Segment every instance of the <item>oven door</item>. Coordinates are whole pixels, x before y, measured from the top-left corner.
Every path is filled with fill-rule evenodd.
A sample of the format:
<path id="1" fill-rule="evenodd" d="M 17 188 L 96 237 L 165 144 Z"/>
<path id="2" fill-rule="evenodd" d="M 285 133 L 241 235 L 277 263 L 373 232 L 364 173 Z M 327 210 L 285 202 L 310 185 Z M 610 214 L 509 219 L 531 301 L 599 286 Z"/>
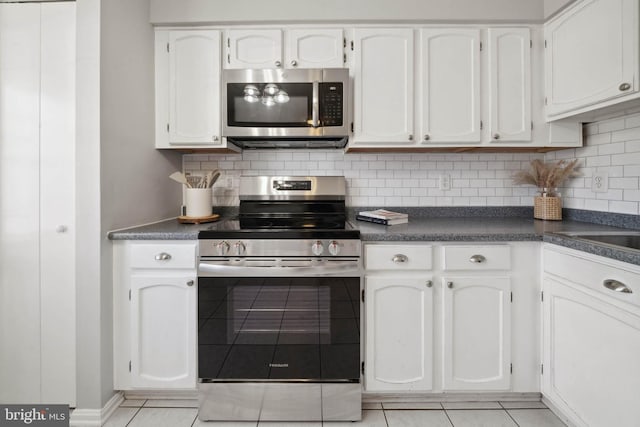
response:
<path id="1" fill-rule="evenodd" d="M 360 382 L 360 277 L 328 277 L 200 277 L 198 281 L 199 321 L 198 343 L 199 357 L 199 377 L 202 382 L 264 381 L 292 381 Z"/>

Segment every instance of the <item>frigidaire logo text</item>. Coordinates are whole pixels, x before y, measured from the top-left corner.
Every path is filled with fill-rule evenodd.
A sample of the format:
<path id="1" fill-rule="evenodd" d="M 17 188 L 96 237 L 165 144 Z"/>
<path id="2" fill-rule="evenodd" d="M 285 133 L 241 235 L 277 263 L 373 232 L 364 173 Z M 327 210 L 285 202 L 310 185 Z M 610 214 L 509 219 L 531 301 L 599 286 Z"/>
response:
<path id="1" fill-rule="evenodd" d="M 287 363 L 269 363 L 269 367 L 276 368 L 288 368 L 289 366 L 289 364 Z"/>
<path id="2" fill-rule="evenodd" d="M 30 425 L 34 422 L 58 421 L 62 421 L 66 420 L 66 414 L 64 413 L 50 411 L 49 408 L 42 408 L 38 409 L 34 407 L 25 409 L 25 408 L 16 409 L 15 407 L 10 409 L 6 407 L 4 409 L 4 419 L 7 421 L 21 422 L 26 425 Z"/>

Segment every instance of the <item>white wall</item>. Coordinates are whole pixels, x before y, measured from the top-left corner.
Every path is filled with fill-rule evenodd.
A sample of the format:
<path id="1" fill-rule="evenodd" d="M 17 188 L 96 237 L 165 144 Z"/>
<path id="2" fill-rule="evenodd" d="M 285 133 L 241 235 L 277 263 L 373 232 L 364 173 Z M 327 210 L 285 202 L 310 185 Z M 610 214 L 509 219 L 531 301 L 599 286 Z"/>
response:
<path id="1" fill-rule="evenodd" d="M 169 180 L 168 175 L 180 167 L 180 154 L 173 152 L 162 152 L 154 149 L 154 36 L 152 26 L 148 23 L 149 9 L 149 0 L 108 0 L 101 3 L 100 84 L 100 157 L 101 271 L 100 304 L 102 312 L 101 321 L 101 387 L 102 405 L 113 395 L 112 302 L 112 245 L 106 238 L 106 233 L 113 229 L 155 221 L 176 216 L 176 201 L 180 196 L 180 189 Z"/>
<path id="2" fill-rule="evenodd" d="M 543 18 L 543 0 L 397 0 L 273 0 L 267 1 L 245 0 L 223 1 L 199 0 L 151 0 L 150 22 L 157 24 L 186 23 L 231 23 L 303 21 L 310 22 L 367 22 L 384 20 L 419 21 L 475 22 L 486 21 L 496 22 L 500 21 L 541 22 Z"/>
<path id="3" fill-rule="evenodd" d="M 580 148 L 547 153 L 546 160 L 572 159 L 577 158 L 581 160 L 582 177 L 572 179 L 561 190 L 565 207 L 607 212 L 634 214 L 640 214 L 640 112 L 622 117 L 605 120 L 585 125 L 585 146 Z M 595 171 L 608 173 L 608 192 L 592 192 L 592 178 Z"/>

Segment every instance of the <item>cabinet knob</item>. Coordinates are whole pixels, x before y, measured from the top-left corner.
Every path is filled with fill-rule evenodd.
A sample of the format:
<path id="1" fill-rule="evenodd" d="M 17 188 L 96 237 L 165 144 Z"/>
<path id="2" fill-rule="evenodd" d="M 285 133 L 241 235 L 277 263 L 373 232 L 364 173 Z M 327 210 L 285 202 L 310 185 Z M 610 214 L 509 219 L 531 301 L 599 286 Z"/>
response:
<path id="1" fill-rule="evenodd" d="M 155 260 L 162 261 L 167 261 L 171 259 L 171 255 L 167 253 L 163 252 L 163 253 L 158 254 L 155 256 Z"/>
<path id="2" fill-rule="evenodd" d="M 630 89 L 631 87 L 632 86 L 628 83 L 623 83 L 619 85 L 619 90 L 622 91 L 626 91 Z"/>
<path id="3" fill-rule="evenodd" d="M 434 285 L 433 284 L 431 280 L 427 280 L 429 281 L 426 281 L 426 287 L 430 288 Z"/>
<path id="4" fill-rule="evenodd" d="M 500 139 L 500 135 L 497 133 L 496 132 L 493 136 L 493 139 L 497 140 Z"/>
<path id="5" fill-rule="evenodd" d="M 429 134 L 425 134 L 423 138 L 426 142 L 427 141 L 430 140 L 430 136 Z"/>
<path id="6" fill-rule="evenodd" d="M 213 136 L 212 139 L 215 143 L 216 142 L 219 140 L 219 137 L 217 136 Z"/>
<path id="7" fill-rule="evenodd" d="M 291 66 L 294 67 L 296 67 L 298 64 L 296 60 L 292 60 L 291 62 Z"/>
<path id="8" fill-rule="evenodd" d="M 603 281 L 603 286 L 613 291 L 623 293 L 632 293 L 632 291 L 628 286 L 621 282 L 613 279 L 608 279 Z"/>
<path id="9" fill-rule="evenodd" d="M 447 281 L 447 287 L 449 288 L 453 288 L 453 282 L 449 281 L 448 283 Z"/>
<path id="10" fill-rule="evenodd" d="M 469 261 L 472 263 L 482 263 L 486 261 L 486 258 L 482 255 L 481 255 L 477 254 L 479 255 L 474 255 L 469 258 Z"/>
<path id="11" fill-rule="evenodd" d="M 192 286 L 196 283 L 195 282 L 194 280 L 190 280 L 187 282 L 187 286 Z"/>
<path id="12" fill-rule="evenodd" d="M 281 65 L 281 61 L 275 61 L 275 65 L 276 67 L 280 67 Z"/>
<path id="13" fill-rule="evenodd" d="M 408 257 L 406 255 L 402 254 L 397 254 L 392 257 L 392 262 L 397 263 L 405 263 L 408 261 Z"/>
<path id="14" fill-rule="evenodd" d="M 409 136 L 408 134 L 408 139 L 409 141 L 413 141 L 414 137 L 411 133 Z"/>

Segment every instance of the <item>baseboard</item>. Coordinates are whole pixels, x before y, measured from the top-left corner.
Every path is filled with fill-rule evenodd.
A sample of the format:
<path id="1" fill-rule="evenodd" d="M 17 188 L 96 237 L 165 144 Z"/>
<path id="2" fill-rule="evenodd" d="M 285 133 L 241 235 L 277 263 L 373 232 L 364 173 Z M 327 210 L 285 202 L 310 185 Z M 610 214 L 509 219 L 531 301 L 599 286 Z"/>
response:
<path id="1" fill-rule="evenodd" d="M 174 399 L 178 400 L 191 399 L 198 399 L 198 390 L 131 390 L 123 392 L 126 399 Z"/>
<path id="2" fill-rule="evenodd" d="M 420 392 L 412 393 L 391 393 L 387 392 L 383 393 L 363 392 L 362 399 L 363 403 L 376 403 L 409 402 L 413 403 L 420 402 L 453 402 L 476 401 L 540 401 L 542 395 L 538 392 L 491 392 L 473 393 L 475 392 L 437 393 Z"/>
<path id="3" fill-rule="evenodd" d="M 70 420 L 70 427 L 101 427 L 119 406 L 124 400 L 124 396 L 122 392 L 118 392 L 100 409 L 76 409 L 71 413 Z"/>
<path id="4" fill-rule="evenodd" d="M 542 402 L 560 419 L 569 427 L 581 427 L 581 425 L 575 423 L 573 419 L 569 417 L 562 411 L 550 400 L 544 396 L 542 398 Z"/>

